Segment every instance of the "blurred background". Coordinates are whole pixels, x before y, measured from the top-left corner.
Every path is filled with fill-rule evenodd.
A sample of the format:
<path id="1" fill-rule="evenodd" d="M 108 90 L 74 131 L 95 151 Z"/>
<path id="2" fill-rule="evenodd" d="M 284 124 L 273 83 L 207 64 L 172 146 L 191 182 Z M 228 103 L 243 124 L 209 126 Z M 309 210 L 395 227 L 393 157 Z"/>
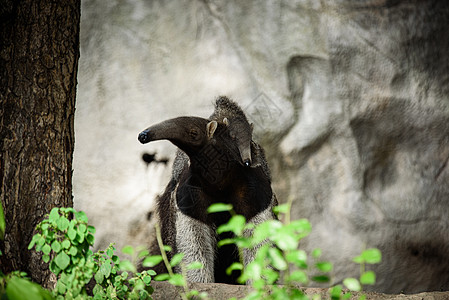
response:
<path id="1" fill-rule="evenodd" d="M 81 42 L 75 124 L 74 179 L 74 201 L 76 209 L 85 211 L 96 228 L 96 249 L 103 249 L 114 241 L 119 250 L 125 245 L 146 245 L 150 239 L 151 217 L 157 195 L 161 194 L 169 180 L 176 147 L 165 140 L 144 145 L 137 141 L 137 134 L 148 126 L 166 119 L 184 115 L 207 117 L 211 114 L 216 96 L 225 95 L 239 103 L 254 126 L 254 139 L 264 147 L 273 178 L 273 187 L 281 203 L 293 198 L 292 218 L 309 218 L 313 227 L 312 234 L 300 246 L 307 251 L 317 248 L 323 249 L 323 258 L 334 263 L 333 282 L 359 275 L 359 266 L 350 260 L 365 248 L 376 247 L 383 251 L 382 263 L 372 268 L 377 274 L 377 283 L 371 290 L 390 293 L 449 290 L 449 4 L 446 0 L 412 1 L 373 0 L 183 1 L 112 0 L 106 1 L 83 0 L 82 5 Z M 141 158 L 146 153 L 147 163 Z"/>

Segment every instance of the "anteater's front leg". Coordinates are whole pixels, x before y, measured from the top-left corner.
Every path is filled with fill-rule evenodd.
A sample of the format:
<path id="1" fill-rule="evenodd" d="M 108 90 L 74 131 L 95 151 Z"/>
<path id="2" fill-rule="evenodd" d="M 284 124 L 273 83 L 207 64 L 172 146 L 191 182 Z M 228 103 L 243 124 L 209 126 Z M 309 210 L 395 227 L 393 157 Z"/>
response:
<path id="1" fill-rule="evenodd" d="M 176 218 L 176 243 L 178 253 L 184 253 L 183 264 L 186 266 L 191 263 L 197 261 L 203 264 L 203 269 L 187 270 L 187 276 L 186 280 L 189 282 L 193 282 L 214 283 L 214 263 L 216 252 L 216 242 L 217 244 L 215 229 L 210 227 L 205 224 L 178 211 Z M 180 272 L 179 268 L 175 271 Z"/>

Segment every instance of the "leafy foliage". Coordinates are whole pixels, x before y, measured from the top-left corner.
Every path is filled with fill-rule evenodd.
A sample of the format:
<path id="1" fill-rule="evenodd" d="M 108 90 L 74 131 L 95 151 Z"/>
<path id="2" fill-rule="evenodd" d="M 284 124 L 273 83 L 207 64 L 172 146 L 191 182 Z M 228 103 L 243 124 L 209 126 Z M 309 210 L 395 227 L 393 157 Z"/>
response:
<path id="1" fill-rule="evenodd" d="M 159 227 L 156 227 L 158 241 L 161 254 L 150 256 L 147 250 L 140 248 L 124 247 L 121 252 L 129 256 L 132 260 L 121 260 L 115 253 L 116 249 L 113 244 L 104 250 L 93 253 L 90 249 L 94 242 L 95 227 L 89 226 L 85 212 L 77 212 L 72 208 L 54 208 L 45 220 L 38 224 L 36 228 L 38 232 L 32 239 L 28 249 L 35 247 L 36 251 L 41 252 L 43 261 L 49 263 L 49 268 L 58 278 L 53 294 L 28 279 L 25 273 L 17 271 L 4 276 L 0 271 L 0 296 L 9 299 L 102 299 L 150 299 L 153 292 L 151 285 L 152 280 L 166 280 L 173 285 L 184 288 L 180 294 L 183 299 L 207 299 L 207 294 L 189 289 L 185 278 L 186 270 L 203 268 L 200 262 L 195 262 L 188 265 L 183 265 L 183 253 L 177 253 L 168 261 L 167 251 L 172 251 L 171 247 L 163 245 Z M 235 270 L 241 271 L 240 282 L 252 284 L 253 290 L 245 299 L 309 299 L 299 287 L 305 287 L 311 282 L 330 283 L 333 267 L 331 263 L 320 259 L 322 252 L 319 248 L 314 250 L 308 255 L 305 251 L 299 249 L 300 242 L 311 232 L 311 224 L 305 219 L 290 221 L 290 204 L 279 205 L 274 211 L 282 216 L 285 221 L 271 220 L 255 225 L 247 222 L 243 216 L 235 215 L 230 204 L 214 204 L 208 209 L 209 213 L 227 211 L 232 215 L 229 222 L 217 228 L 217 233 L 232 232 L 234 237 L 220 241 L 218 246 L 234 243 L 238 246 L 240 255 L 247 249 L 257 249 L 255 260 L 244 267 L 242 256 L 240 262 L 234 263 L 226 270 L 229 275 Z M 352 295 L 343 286 L 350 291 L 361 291 L 363 285 L 373 285 L 376 281 L 375 273 L 365 269 L 367 264 L 375 264 L 381 262 L 381 252 L 377 249 L 371 248 L 365 250 L 352 261 L 360 265 L 360 278 L 346 278 L 341 285 L 337 285 L 328 290 L 331 299 L 349 299 Z M 142 266 L 151 268 L 163 261 L 169 273 L 157 274 L 152 270 L 137 272 L 136 264 L 138 260 L 142 261 Z M 95 281 L 93 296 L 87 295 L 85 286 L 91 281 Z M 0 214 L 0 234 L 4 229 L 4 220 Z M 174 267 L 181 270 L 180 274 L 173 272 Z M 280 281 L 284 285 L 276 285 Z"/>
<path id="2" fill-rule="evenodd" d="M 24 299 L 37 300 L 49 300 L 53 298 L 50 292 L 43 288 L 39 285 L 30 281 L 25 272 L 15 271 L 5 275 L 0 272 L 0 293 L 1 299 L 5 299 L 4 296 L 6 296 L 6 299 L 13 300 L 20 300 Z"/>
<path id="3" fill-rule="evenodd" d="M 106 250 L 94 253 L 89 249 L 94 243 L 95 228 L 89 225 L 87 215 L 83 212 L 78 212 L 71 208 L 53 208 L 47 218 L 37 225 L 38 234 L 34 235 L 29 245 L 29 249 L 35 247 L 36 251 L 43 253 L 42 258 L 44 262 L 49 262 L 49 268 L 58 278 L 53 294 L 56 299 L 87 299 L 91 298 L 86 291 L 86 286 L 92 279 L 96 282 L 93 292 L 93 299 L 150 299 L 153 290 L 150 284 L 155 272 L 150 270 L 139 273 L 136 272 L 136 267 L 128 260 L 120 261 L 119 257 L 114 254 L 115 248 L 112 243 Z M 124 247 L 124 253 L 129 254 L 135 251 L 130 247 Z M 141 251 L 138 256 L 145 256 L 149 252 Z M 133 277 L 129 275 L 128 271 L 134 273 Z"/>
<path id="4" fill-rule="evenodd" d="M 331 263 L 320 259 L 322 252 L 319 248 L 311 252 L 309 257 L 305 251 L 299 249 L 300 242 L 311 232 L 311 224 L 305 219 L 290 221 L 290 204 L 284 204 L 273 209 L 276 213 L 283 214 L 284 223 L 277 220 L 269 220 L 256 225 L 249 223 L 245 223 L 244 217 L 235 214 L 230 204 L 214 204 L 209 208 L 208 212 L 226 211 L 230 212 L 232 216 L 228 223 L 224 224 L 217 228 L 217 234 L 228 231 L 234 233 L 235 237 L 220 241 L 219 246 L 234 243 L 239 247 L 239 253 L 243 253 L 244 249 L 257 249 L 255 260 L 244 267 L 241 256 L 241 262 L 232 264 L 227 271 L 229 275 L 234 270 L 241 270 L 242 274 L 238 280 L 242 283 L 251 283 L 254 291 L 244 298 L 248 300 L 253 299 L 309 299 L 299 287 L 307 286 L 312 281 L 319 283 L 329 283 L 331 279 L 330 273 L 334 270 Z M 365 264 L 380 263 L 381 255 L 379 250 L 373 248 L 363 251 L 361 255 L 354 258 L 354 262 L 361 264 L 361 272 L 360 279 L 352 278 L 347 278 L 342 282 L 349 291 L 361 291 L 363 285 L 373 285 L 376 279 L 373 271 L 365 271 Z M 350 292 L 344 292 L 341 284 L 330 289 L 329 293 L 332 299 L 347 299 L 352 296 Z M 284 285 L 276 285 L 281 281 Z M 307 275 L 312 272 L 312 276 Z"/>

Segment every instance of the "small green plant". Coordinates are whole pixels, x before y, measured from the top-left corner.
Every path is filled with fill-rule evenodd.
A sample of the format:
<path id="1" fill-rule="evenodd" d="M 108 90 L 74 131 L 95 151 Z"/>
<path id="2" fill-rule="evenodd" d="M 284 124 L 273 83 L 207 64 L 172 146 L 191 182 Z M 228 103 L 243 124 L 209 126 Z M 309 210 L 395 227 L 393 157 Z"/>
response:
<path id="1" fill-rule="evenodd" d="M 278 220 L 268 220 L 256 225 L 247 222 L 243 216 L 235 214 L 230 204 L 217 203 L 208 208 L 208 213 L 228 211 L 232 216 L 228 223 L 224 224 L 217 228 L 217 233 L 230 231 L 234 234 L 234 238 L 226 239 L 219 242 L 218 246 L 234 243 L 239 248 L 240 262 L 234 263 L 227 269 L 228 275 L 234 270 L 242 271 L 241 275 L 238 280 L 242 283 L 251 283 L 254 291 L 246 296 L 245 299 L 309 299 L 299 287 L 307 287 L 311 281 L 322 283 L 330 282 L 329 272 L 334 268 L 330 262 L 320 260 L 321 250 L 317 249 L 313 250 L 310 259 L 305 251 L 299 249 L 299 242 L 311 232 L 311 224 L 305 219 L 290 221 L 290 203 L 278 206 L 274 209 L 277 214 L 284 214 L 284 223 Z M 347 278 L 342 282 L 350 291 L 361 291 L 361 284 L 375 284 L 375 274 L 371 271 L 365 271 L 365 264 L 379 263 L 381 256 L 379 250 L 375 249 L 367 249 L 353 261 L 361 265 L 361 273 L 360 280 L 353 278 Z M 344 293 L 341 284 L 330 289 L 330 295 L 332 299 L 346 299 L 350 297 L 351 293 Z M 257 249 L 255 259 L 244 268 L 243 264 L 243 253 L 251 249 Z M 316 275 L 309 276 L 310 271 Z M 282 285 L 276 284 L 282 281 Z"/>
<path id="2" fill-rule="evenodd" d="M 128 260 L 121 261 L 119 257 L 115 253 L 115 248 L 112 243 L 106 250 L 93 254 L 93 258 L 98 269 L 94 277 L 96 284 L 93 291 L 94 299 L 150 299 L 154 289 L 151 286 L 152 276 L 157 274 L 151 270 L 141 272 L 137 272 L 135 264 Z M 131 246 L 127 246 L 122 249 L 123 254 L 134 254 L 135 250 Z M 147 255 L 147 250 L 139 250 L 139 258 Z"/>
<path id="3" fill-rule="evenodd" d="M 378 249 L 374 248 L 370 248 L 365 250 L 358 256 L 353 259 L 353 262 L 360 264 L 360 275 L 359 279 L 355 278 L 347 278 L 343 280 L 343 285 L 351 291 L 359 292 L 362 291 L 362 285 L 374 285 L 376 281 L 376 276 L 374 272 L 366 270 L 366 264 L 375 264 L 380 263 L 382 257 L 381 253 Z M 330 290 L 330 294 L 332 299 L 349 299 L 351 296 L 351 292 L 343 293 L 343 288 L 341 285 L 337 285 Z M 361 300 L 365 299 L 365 295 L 361 294 L 360 298 Z"/>
<path id="4" fill-rule="evenodd" d="M 91 279 L 95 270 L 95 266 L 92 256 L 92 252 L 89 248 L 93 245 L 95 229 L 88 225 L 88 220 L 85 212 L 77 212 L 72 208 L 53 208 L 47 218 L 45 219 L 36 226 L 38 233 L 34 235 L 29 245 L 28 249 L 35 247 L 36 252 L 43 252 L 42 260 L 49 264 L 49 270 L 59 277 L 54 291 L 54 296 L 58 299 L 68 298 L 79 299 L 86 295 L 85 286 Z"/>
<path id="5" fill-rule="evenodd" d="M 115 248 L 112 243 L 106 250 L 99 251 L 94 254 L 90 249 L 94 242 L 95 227 L 88 225 L 88 216 L 83 212 L 78 212 L 71 208 L 53 208 L 47 218 L 36 226 L 38 233 L 34 235 L 29 245 L 29 249 L 35 247 L 37 251 L 43 253 L 42 258 L 44 262 L 49 262 L 49 268 L 58 278 L 53 294 L 56 299 L 89 299 L 85 286 L 94 278 L 96 283 L 93 292 L 93 299 L 150 299 L 153 290 L 150 284 L 155 273 L 151 270 L 137 273 L 136 268 L 130 261 L 126 260 L 121 262 L 118 256 L 114 254 Z M 124 251 L 132 251 L 127 246 Z M 132 271 L 134 276 L 129 275 L 128 271 Z"/>
<path id="6" fill-rule="evenodd" d="M 238 247 L 241 254 L 249 249 L 257 249 L 255 259 L 244 268 L 241 255 L 241 262 L 234 263 L 226 270 L 229 274 L 234 270 L 241 270 L 242 274 L 238 279 L 240 283 L 250 282 L 254 290 L 244 299 L 308 299 L 298 286 L 306 286 L 310 280 L 320 282 L 328 282 L 330 277 L 325 274 L 332 270 L 332 266 L 329 262 L 319 261 L 320 251 L 316 250 L 312 253 L 313 259 L 313 266 L 319 271 L 318 275 L 309 278 L 307 272 L 310 267 L 306 252 L 298 249 L 300 241 L 311 232 L 311 224 L 305 219 L 291 221 L 287 214 L 285 224 L 278 220 L 268 220 L 257 225 L 247 223 L 244 217 L 236 214 L 232 209 L 232 205 L 226 204 L 214 204 L 209 208 L 208 213 L 227 211 L 232 215 L 228 223 L 224 224 L 217 228 L 217 233 L 232 231 L 236 237 L 220 241 L 218 246 L 233 243 Z M 289 213 L 289 203 L 275 208 L 276 213 Z M 275 285 L 280 280 L 284 285 Z"/>

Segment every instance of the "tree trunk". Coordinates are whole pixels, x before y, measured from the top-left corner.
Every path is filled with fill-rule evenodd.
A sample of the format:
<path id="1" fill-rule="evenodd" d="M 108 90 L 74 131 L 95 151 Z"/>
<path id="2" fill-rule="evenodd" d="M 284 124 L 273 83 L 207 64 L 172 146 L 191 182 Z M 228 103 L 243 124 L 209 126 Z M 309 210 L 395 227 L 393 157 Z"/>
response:
<path id="1" fill-rule="evenodd" d="M 6 225 L 5 238 L 0 243 L 0 250 L 4 253 L 0 258 L 0 269 L 5 273 L 15 270 L 26 271 L 33 280 L 48 287 L 50 275 L 47 264 L 42 263 L 37 254 L 27 249 L 35 227 L 54 206 L 65 207 L 73 206 L 72 195 L 72 159 L 74 144 L 74 118 L 77 68 L 79 55 L 80 0 L 37 1 L 33 0 L 2 0 L 0 4 L 0 143 L 1 147 L 0 166 L 0 197 L 5 213 Z"/>

